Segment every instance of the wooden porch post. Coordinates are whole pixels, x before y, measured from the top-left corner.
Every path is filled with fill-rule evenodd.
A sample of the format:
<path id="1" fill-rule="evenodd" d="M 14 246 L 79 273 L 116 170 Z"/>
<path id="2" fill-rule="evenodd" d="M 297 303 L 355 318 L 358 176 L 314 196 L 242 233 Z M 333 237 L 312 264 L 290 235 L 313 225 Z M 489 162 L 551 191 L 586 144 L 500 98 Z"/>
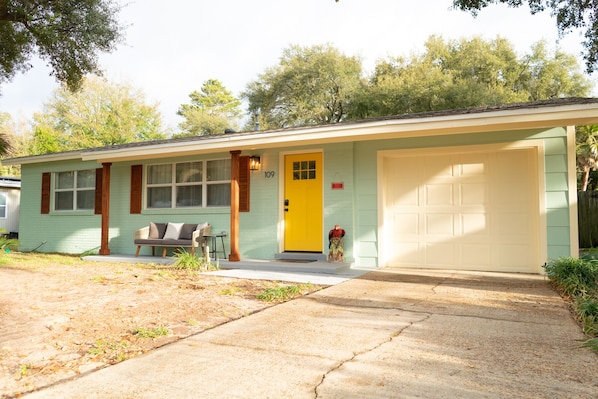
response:
<path id="1" fill-rule="evenodd" d="M 101 227 L 101 240 L 100 255 L 110 255 L 109 240 L 109 220 L 110 198 L 110 179 L 111 163 L 103 163 L 102 166 L 102 204 Z"/>
<path id="2" fill-rule="evenodd" d="M 230 228 L 231 232 L 230 237 L 230 250 L 229 261 L 240 261 L 239 248 L 238 250 L 239 240 L 239 187 L 240 165 L 240 155 L 241 151 L 236 150 L 230 151 L 231 155 L 231 183 Z"/>

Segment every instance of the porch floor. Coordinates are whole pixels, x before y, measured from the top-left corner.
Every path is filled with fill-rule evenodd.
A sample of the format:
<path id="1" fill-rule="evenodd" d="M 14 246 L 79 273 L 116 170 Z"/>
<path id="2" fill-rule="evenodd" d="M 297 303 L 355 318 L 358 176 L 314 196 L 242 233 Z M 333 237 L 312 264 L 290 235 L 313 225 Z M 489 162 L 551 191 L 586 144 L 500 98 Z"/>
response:
<path id="1" fill-rule="evenodd" d="M 348 263 L 330 263 L 326 261 L 312 261 L 290 260 L 277 259 L 275 260 L 263 260 L 245 259 L 235 262 L 222 259 L 215 259 L 211 261 L 218 265 L 219 269 L 226 270 L 232 269 L 269 271 L 282 272 L 307 273 L 343 274 L 351 270 L 351 265 Z M 92 255 L 83 257 L 83 259 L 91 261 L 102 261 L 132 263 L 161 264 L 168 265 L 174 263 L 174 258 L 170 257 L 163 258 L 159 256 L 145 256 L 141 255 L 137 257 L 130 255 L 110 254 L 112 255 Z"/>

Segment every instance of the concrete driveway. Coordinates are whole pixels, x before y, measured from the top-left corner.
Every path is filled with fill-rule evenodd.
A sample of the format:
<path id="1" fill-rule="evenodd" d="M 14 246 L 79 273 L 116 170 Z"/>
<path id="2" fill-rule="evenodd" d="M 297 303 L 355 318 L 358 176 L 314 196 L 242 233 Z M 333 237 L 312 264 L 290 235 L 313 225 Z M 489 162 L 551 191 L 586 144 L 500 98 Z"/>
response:
<path id="1" fill-rule="evenodd" d="M 416 398 L 598 398 L 598 355 L 579 347 L 583 335 L 568 311 L 567 306 L 543 276 L 529 275 L 395 269 L 382 269 L 210 330 L 147 354 L 25 396 L 31 398 Z"/>

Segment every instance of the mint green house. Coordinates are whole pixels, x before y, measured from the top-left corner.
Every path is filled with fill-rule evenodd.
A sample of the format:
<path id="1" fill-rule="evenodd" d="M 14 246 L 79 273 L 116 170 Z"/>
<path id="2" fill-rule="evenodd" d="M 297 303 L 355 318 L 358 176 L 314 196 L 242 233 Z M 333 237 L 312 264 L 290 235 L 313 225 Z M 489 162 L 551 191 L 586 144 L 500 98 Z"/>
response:
<path id="1" fill-rule="evenodd" d="M 135 254 L 134 231 L 153 222 L 211 223 L 213 232 L 226 231 L 225 252 L 230 261 L 252 259 L 269 260 L 286 251 L 325 255 L 328 251 L 328 232 L 337 224 L 346 231 L 344 242 L 345 261 L 366 269 L 386 266 L 541 273 L 547 259 L 578 254 L 574 125 L 598 124 L 598 99 L 560 99 L 541 102 L 397 116 L 327 125 L 185 138 L 130 144 L 5 160 L 5 164 L 21 164 L 22 174 L 19 236 L 22 251 L 80 253 L 95 249 L 101 254 Z M 151 255 L 151 247 L 142 247 L 140 255 Z"/>

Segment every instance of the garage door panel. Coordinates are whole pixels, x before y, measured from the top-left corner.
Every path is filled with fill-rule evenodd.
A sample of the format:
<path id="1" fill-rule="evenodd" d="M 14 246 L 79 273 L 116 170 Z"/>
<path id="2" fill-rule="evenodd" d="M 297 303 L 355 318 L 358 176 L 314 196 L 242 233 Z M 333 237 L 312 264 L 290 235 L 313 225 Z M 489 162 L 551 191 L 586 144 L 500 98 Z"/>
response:
<path id="1" fill-rule="evenodd" d="M 465 183 L 459 185 L 460 196 L 461 202 L 460 200 L 461 205 L 483 205 L 487 204 L 488 188 L 486 184 L 482 183 Z"/>
<path id="2" fill-rule="evenodd" d="M 425 217 L 425 234 L 429 235 L 442 236 L 447 236 L 450 238 L 452 238 L 454 234 L 454 215 L 451 213 L 428 213 Z"/>
<path id="3" fill-rule="evenodd" d="M 493 223 L 492 221 L 494 235 L 502 237 L 502 239 L 507 241 L 514 240 L 520 241 L 523 239 L 527 242 L 531 232 L 530 217 L 528 213 L 514 212 L 510 213 L 504 212 L 493 214 L 492 217 Z"/>
<path id="4" fill-rule="evenodd" d="M 490 232 L 487 220 L 487 215 L 482 212 L 478 213 L 465 213 L 461 214 L 461 225 L 460 236 L 479 237 L 484 237 L 485 241 L 490 233 Z"/>
<path id="5" fill-rule="evenodd" d="M 477 152 L 447 153 L 438 152 L 430 156 L 421 155 L 401 157 L 401 150 L 392 154 L 393 161 L 383 164 L 391 169 L 384 169 L 385 181 L 393 188 L 386 187 L 384 203 L 393 205 L 384 208 L 384 220 L 392 220 L 392 229 L 384 248 L 387 264 L 402 266 L 507 271 L 526 271 L 537 272 L 539 255 L 538 172 L 536 150 L 531 148 L 521 149 L 479 151 L 479 146 Z"/>
<path id="6" fill-rule="evenodd" d="M 416 206 L 420 204 L 418 182 L 421 181 L 416 170 L 415 172 L 410 168 L 414 161 L 413 157 L 406 158 L 387 158 L 384 163 L 385 170 L 394 171 L 390 174 L 387 174 L 384 182 L 385 192 L 385 199 L 387 206 Z M 395 184 L 396 181 L 404 182 L 404 184 Z"/>
<path id="7" fill-rule="evenodd" d="M 413 235 L 415 238 L 419 233 L 419 213 L 400 213 L 393 218 L 392 231 L 392 236 L 401 235 Z"/>
<path id="8" fill-rule="evenodd" d="M 399 264 L 403 266 L 407 266 L 418 267 L 422 262 L 422 252 L 420 249 L 418 242 L 413 242 L 409 243 L 396 243 L 393 253 L 393 257 L 390 261 L 394 264 Z"/>
<path id="9" fill-rule="evenodd" d="M 442 206 L 453 205 L 453 184 L 448 183 L 438 183 L 434 184 L 427 184 L 424 186 L 425 190 L 425 206 Z"/>
<path id="10" fill-rule="evenodd" d="M 454 165 L 451 159 L 447 159 L 442 157 L 429 157 L 424 161 L 420 170 L 424 171 L 424 176 L 421 176 L 426 180 L 431 177 L 440 178 L 449 178 L 455 175 L 454 169 Z M 420 160 L 421 157 L 413 157 L 412 159 L 416 160 Z"/>
<path id="11" fill-rule="evenodd" d="M 425 262 L 428 267 L 439 268 L 452 268 L 455 261 L 455 247 L 452 243 L 438 242 L 429 242 L 422 246 L 425 252 Z"/>
<path id="12" fill-rule="evenodd" d="M 488 244 L 482 244 L 479 243 L 475 244 L 461 244 L 462 266 L 469 269 L 475 269 L 477 270 L 490 268 L 491 264 L 491 246 Z"/>
<path id="13" fill-rule="evenodd" d="M 465 177 L 473 177 L 485 176 L 487 172 L 486 164 L 487 160 L 480 157 L 471 157 L 464 159 L 466 157 L 460 157 L 460 167 L 461 175 Z"/>
<path id="14" fill-rule="evenodd" d="M 497 245 L 494 250 L 495 262 L 498 271 L 519 271 L 529 269 L 530 264 L 533 260 L 529 251 L 529 245 L 514 244 L 512 245 Z"/>

